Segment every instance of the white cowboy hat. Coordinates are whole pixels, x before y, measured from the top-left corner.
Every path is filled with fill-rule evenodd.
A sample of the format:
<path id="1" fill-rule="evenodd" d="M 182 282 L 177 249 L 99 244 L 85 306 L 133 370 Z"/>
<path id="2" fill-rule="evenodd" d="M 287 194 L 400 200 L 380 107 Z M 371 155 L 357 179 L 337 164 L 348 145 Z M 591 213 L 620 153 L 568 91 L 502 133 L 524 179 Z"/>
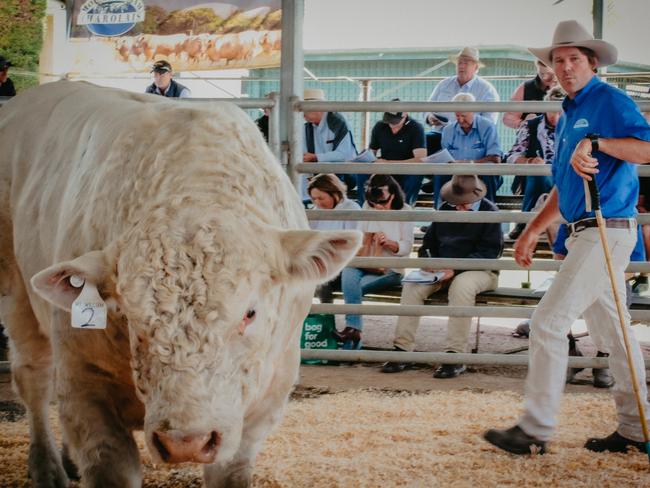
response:
<path id="1" fill-rule="evenodd" d="M 617 59 L 617 48 L 608 42 L 596 39 L 580 24 L 576 20 L 561 21 L 556 27 L 551 46 L 543 48 L 529 48 L 529 51 L 541 61 L 549 66 L 553 65 L 551 56 L 553 49 L 561 47 L 582 47 L 590 49 L 594 51 L 597 57 L 597 62 L 596 66 L 607 66 L 616 63 Z"/>
<path id="2" fill-rule="evenodd" d="M 321 89 L 305 89 L 304 91 L 304 95 L 303 99 L 306 101 L 325 101 L 325 94 L 323 90 Z"/>
<path id="3" fill-rule="evenodd" d="M 464 57 L 469 58 L 478 63 L 479 69 L 486 66 L 480 61 L 479 52 L 478 48 L 472 47 L 465 47 L 457 54 L 453 54 L 448 57 L 455 64 L 457 64 L 459 58 Z"/>

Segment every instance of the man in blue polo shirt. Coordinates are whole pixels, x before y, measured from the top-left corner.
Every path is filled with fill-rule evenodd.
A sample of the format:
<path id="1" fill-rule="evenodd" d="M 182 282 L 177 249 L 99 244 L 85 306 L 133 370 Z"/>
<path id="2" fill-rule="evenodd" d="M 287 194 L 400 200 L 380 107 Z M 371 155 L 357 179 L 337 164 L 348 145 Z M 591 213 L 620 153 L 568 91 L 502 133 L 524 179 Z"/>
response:
<path id="1" fill-rule="evenodd" d="M 587 206 L 586 181 L 594 177 L 600 190 L 602 213 L 606 220 L 607 240 L 610 248 L 618 295 L 625 297 L 624 272 L 637 239 L 635 211 L 639 188 L 635 164 L 650 162 L 650 127 L 633 101 L 621 91 L 599 80 L 595 75 L 596 67 L 616 63 L 617 49 L 607 42 L 595 39 L 576 21 L 564 21 L 557 25 L 551 47 L 529 50 L 539 59 L 553 68 L 559 82 L 568 94 L 563 104 L 564 113 L 557 127 L 555 159 L 553 163 L 553 176 L 556 187 L 539 213 L 529 224 L 515 244 L 515 259 L 520 266 L 529 267 L 539 235 L 546 227 L 561 216 L 568 221 L 571 234 L 566 243 L 569 252 L 553 283 L 540 302 L 532 318 L 529 369 L 525 391 L 524 412 L 517 425 L 507 430 L 488 430 L 484 438 L 501 449 L 517 454 L 543 453 L 556 425 L 556 418 L 564 385 L 567 362 L 566 335 L 573 321 L 581 315 L 590 323 L 609 348 L 609 365 L 616 384 L 612 389 L 618 416 L 618 428 L 605 438 L 590 438 L 584 446 L 591 451 L 625 452 L 632 446 L 644 452 L 643 434 L 617 314 L 594 214 Z M 630 329 L 631 356 L 638 379 L 639 393 L 648 416 L 649 411 L 644 363 L 639 345 Z M 629 328 L 630 315 L 625 311 L 625 326 Z"/>
<path id="2" fill-rule="evenodd" d="M 500 163 L 502 154 L 496 127 L 491 120 L 473 112 L 455 112 L 456 121 L 443 128 L 441 145 L 443 149 L 447 149 L 456 162 L 463 163 Z M 496 194 L 503 181 L 501 176 L 484 175 L 479 177 L 487 187 L 486 198 L 492 202 L 496 201 Z M 452 178 L 448 175 L 436 175 L 434 179 L 435 205 L 438 209 L 441 203 L 440 190 L 445 183 Z M 459 93 L 451 100 L 455 102 L 472 102 L 476 100 L 471 93 Z"/>

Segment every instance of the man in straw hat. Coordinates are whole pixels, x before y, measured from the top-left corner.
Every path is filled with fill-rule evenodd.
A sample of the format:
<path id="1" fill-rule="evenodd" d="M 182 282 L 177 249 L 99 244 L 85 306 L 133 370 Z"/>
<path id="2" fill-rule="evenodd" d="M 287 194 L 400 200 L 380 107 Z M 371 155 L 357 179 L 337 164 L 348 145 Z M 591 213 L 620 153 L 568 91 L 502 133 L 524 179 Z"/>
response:
<path id="1" fill-rule="evenodd" d="M 428 101 L 437 102 L 449 102 L 459 93 L 471 93 L 477 101 L 499 101 L 500 99 L 497 91 L 491 83 L 478 75 L 479 68 L 485 65 L 480 61 L 479 50 L 473 47 L 464 47 L 458 54 L 450 55 L 450 59 L 456 66 L 456 75 L 444 79 L 437 84 Z M 426 124 L 433 126 L 435 131 L 440 132 L 443 126 L 454 117 L 454 113 L 427 113 Z M 497 113 L 481 112 L 479 114 L 489 119 L 496 124 L 497 120 Z"/>
<path id="2" fill-rule="evenodd" d="M 576 21 L 566 21 L 558 23 L 550 47 L 529 50 L 540 60 L 552 67 L 567 96 L 563 103 L 563 113 L 557 127 L 556 152 L 552 167 L 555 188 L 538 214 L 528 225 L 515 244 L 515 259 L 520 266 L 529 267 L 540 232 L 561 216 L 568 221 L 571 234 L 566 244 L 569 252 L 553 283 L 540 302 L 532 318 L 529 369 L 525 391 L 524 412 L 516 426 L 506 430 L 488 430 L 484 438 L 499 448 L 515 454 L 543 453 L 556 424 L 556 417 L 564 384 L 567 361 L 566 335 L 571 324 L 582 314 L 609 346 L 609 365 L 616 382 L 612 390 L 618 412 L 618 428 L 606 438 L 590 438 L 584 446 L 591 451 L 626 452 L 631 446 L 644 451 L 642 430 L 621 330 L 594 214 L 587 202 L 584 181 L 594 178 L 600 190 L 602 215 L 606 218 L 606 230 L 619 297 L 625 297 L 624 273 L 637 237 L 635 211 L 639 188 L 635 164 L 650 162 L 650 127 L 633 101 L 621 91 L 599 80 L 595 75 L 596 67 L 614 64 L 617 59 L 617 50 L 612 44 L 596 39 Z M 638 377 L 640 398 L 649 413 L 644 363 L 639 345 L 630 332 L 631 355 Z M 629 328 L 630 314 L 625 310 L 625 326 Z"/>
<path id="3" fill-rule="evenodd" d="M 500 223 L 467 223 L 433 222 L 424 237 L 419 253 L 420 257 L 495 259 L 501 255 L 504 246 Z M 498 272 L 487 270 L 456 271 L 451 269 L 427 271 L 439 271 L 443 273 L 442 279 L 434 283 L 425 283 L 404 282 L 400 304 L 411 305 L 422 305 L 427 297 L 448 285 L 448 298 L 450 306 L 474 306 L 476 294 L 497 288 Z M 494 203 L 485 198 L 487 190 L 485 183 L 475 175 L 455 175 L 451 180 L 442 186 L 441 192 L 444 202 L 440 210 L 457 211 L 494 211 L 498 210 Z M 444 348 L 447 352 L 463 353 L 468 343 L 472 317 L 449 317 Z M 414 340 L 419 324 L 420 318 L 415 316 L 401 316 L 398 320 L 394 344 L 395 351 L 412 351 L 414 347 Z M 464 372 L 466 367 L 462 364 L 446 364 L 438 367 L 433 376 L 440 379 L 453 378 Z M 401 372 L 409 366 L 405 362 L 388 362 L 383 365 L 382 372 L 389 373 Z"/>

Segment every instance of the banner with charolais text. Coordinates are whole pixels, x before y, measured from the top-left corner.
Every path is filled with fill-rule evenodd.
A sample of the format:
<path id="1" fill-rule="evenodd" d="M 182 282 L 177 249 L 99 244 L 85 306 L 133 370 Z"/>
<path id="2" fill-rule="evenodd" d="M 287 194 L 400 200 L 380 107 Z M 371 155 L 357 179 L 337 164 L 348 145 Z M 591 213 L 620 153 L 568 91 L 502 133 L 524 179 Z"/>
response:
<path id="1" fill-rule="evenodd" d="M 70 71 L 87 75 L 132 72 L 148 72 L 154 62 L 163 59 L 169 61 L 175 71 L 217 70 L 235 68 L 257 68 L 278 66 L 280 62 L 281 34 L 281 0 L 233 0 L 222 2 L 207 2 L 203 0 L 68 0 L 71 5 L 72 20 L 69 37 L 69 45 L 72 62 Z"/>

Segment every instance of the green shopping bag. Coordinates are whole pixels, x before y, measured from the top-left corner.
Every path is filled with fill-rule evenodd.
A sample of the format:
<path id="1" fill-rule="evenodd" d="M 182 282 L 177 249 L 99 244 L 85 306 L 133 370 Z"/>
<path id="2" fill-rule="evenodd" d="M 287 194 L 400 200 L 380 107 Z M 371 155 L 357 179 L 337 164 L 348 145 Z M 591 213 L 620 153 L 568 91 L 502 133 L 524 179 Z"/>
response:
<path id="1" fill-rule="evenodd" d="M 305 319 L 303 325 L 300 344 L 302 349 L 338 349 L 337 342 L 333 334 L 335 330 L 335 319 L 333 314 L 309 314 Z M 328 360 L 311 359 L 313 360 L 303 360 L 302 364 L 327 364 Z"/>

